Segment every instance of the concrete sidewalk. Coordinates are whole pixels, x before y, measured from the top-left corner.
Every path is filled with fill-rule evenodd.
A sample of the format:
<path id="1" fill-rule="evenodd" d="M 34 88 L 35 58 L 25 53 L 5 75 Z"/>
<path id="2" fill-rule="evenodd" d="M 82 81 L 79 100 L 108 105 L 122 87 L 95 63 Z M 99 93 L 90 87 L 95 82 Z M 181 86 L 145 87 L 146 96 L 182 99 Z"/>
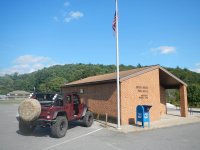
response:
<path id="1" fill-rule="evenodd" d="M 121 126 L 121 129 L 117 129 L 116 127 L 118 126 L 116 124 L 108 123 L 107 122 L 107 127 L 105 123 L 106 122 L 101 121 L 97 121 L 100 123 L 100 126 L 104 127 L 110 130 L 126 133 L 133 132 L 144 131 L 156 129 L 161 128 L 176 126 L 181 125 L 195 123 L 200 122 L 200 114 L 198 115 L 190 115 L 190 113 L 187 114 L 189 114 L 188 117 L 180 117 L 179 112 L 178 110 L 172 110 L 174 111 L 169 111 L 168 114 L 162 117 L 161 116 L 161 120 L 152 122 L 150 123 L 150 127 L 148 127 L 148 123 L 145 123 L 145 127 L 143 129 L 141 126 L 131 125 L 125 125 Z"/>
<path id="2" fill-rule="evenodd" d="M 176 126 L 181 125 L 187 124 L 200 122 L 200 117 L 194 116 L 190 116 L 186 118 L 182 117 L 174 117 L 166 119 L 162 119 L 158 121 L 155 121 L 150 123 L 150 127 L 148 129 L 148 123 L 145 123 L 145 127 L 144 128 L 133 125 L 129 125 L 121 126 L 121 129 L 118 131 L 126 133 L 131 132 L 142 131 L 156 129 L 160 128 Z"/>

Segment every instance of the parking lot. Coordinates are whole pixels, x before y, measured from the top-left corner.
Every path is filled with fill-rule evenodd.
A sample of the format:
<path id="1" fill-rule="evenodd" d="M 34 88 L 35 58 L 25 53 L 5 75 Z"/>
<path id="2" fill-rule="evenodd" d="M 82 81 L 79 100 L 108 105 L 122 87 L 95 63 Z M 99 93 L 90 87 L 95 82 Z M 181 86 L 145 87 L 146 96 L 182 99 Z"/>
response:
<path id="1" fill-rule="evenodd" d="M 73 122 L 70 126 L 65 137 L 60 139 L 52 138 L 50 135 L 50 130 L 45 128 L 38 127 L 33 134 L 29 136 L 21 135 L 18 129 L 18 123 L 15 117 L 17 112 L 18 104 L 0 104 L 1 121 L 0 126 L 0 150 L 59 150 L 64 150 L 68 149 L 73 150 L 79 149 L 84 150 L 93 150 L 91 149 L 100 150 L 118 150 L 147 149 L 151 150 L 156 149 L 181 149 L 185 150 L 188 149 L 199 150 L 200 146 L 199 140 L 200 138 L 200 123 L 191 124 L 187 125 L 174 127 L 159 129 L 141 132 L 123 133 L 106 129 L 97 122 L 94 123 L 92 127 L 88 128 L 82 126 L 80 122 Z"/>
<path id="2" fill-rule="evenodd" d="M 101 128 L 96 122 L 92 127 L 88 128 L 82 126 L 81 122 L 74 122 L 69 125 L 69 131 L 68 129 L 67 134 L 64 138 L 58 139 L 52 138 L 50 135 L 50 129 L 48 128 L 43 128 L 37 127 L 33 134 L 28 136 L 23 135 L 19 132 L 18 127 L 18 122 L 15 117 L 17 113 L 18 104 L 10 104 L 8 105 L 0 105 L 1 117 L 3 120 L 1 121 L 0 130 L 0 140 L 1 138 L 0 149 L 6 149 L 39 149 L 37 150 L 52 148 L 56 143 L 58 148 L 60 142 L 61 143 L 67 143 L 77 139 L 82 138 L 85 136 L 89 136 L 89 135 L 99 131 L 102 130 L 102 126 Z"/>

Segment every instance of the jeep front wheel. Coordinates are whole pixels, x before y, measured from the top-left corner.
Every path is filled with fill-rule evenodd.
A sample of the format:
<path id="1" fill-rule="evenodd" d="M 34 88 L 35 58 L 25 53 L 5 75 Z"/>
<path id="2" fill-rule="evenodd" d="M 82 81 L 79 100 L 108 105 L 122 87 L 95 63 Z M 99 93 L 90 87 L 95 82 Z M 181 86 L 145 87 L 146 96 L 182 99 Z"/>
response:
<path id="1" fill-rule="evenodd" d="M 35 126 L 28 123 L 22 122 L 24 121 L 19 121 L 19 131 L 23 134 L 30 134 L 34 131 L 35 127 Z"/>
<path id="2" fill-rule="evenodd" d="M 94 117 L 92 112 L 88 111 L 87 111 L 83 119 L 83 122 L 86 127 L 90 127 L 93 123 L 93 121 Z"/>
<path id="3" fill-rule="evenodd" d="M 59 116 L 56 118 L 56 122 L 51 126 L 51 135 L 56 138 L 59 138 L 64 137 L 67 131 L 68 126 L 68 122 L 66 117 L 64 116 Z"/>

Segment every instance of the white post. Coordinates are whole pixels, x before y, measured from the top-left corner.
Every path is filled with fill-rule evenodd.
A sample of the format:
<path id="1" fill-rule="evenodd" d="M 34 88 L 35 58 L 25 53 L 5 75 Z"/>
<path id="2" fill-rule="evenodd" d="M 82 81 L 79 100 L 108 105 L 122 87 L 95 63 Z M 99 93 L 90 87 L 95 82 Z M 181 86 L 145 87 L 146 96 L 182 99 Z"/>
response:
<path id="1" fill-rule="evenodd" d="M 117 129 L 118 129 L 122 128 L 120 126 L 120 92 L 119 77 L 119 53 L 118 38 L 118 0 L 116 0 L 116 58 L 117 74 Z"/>

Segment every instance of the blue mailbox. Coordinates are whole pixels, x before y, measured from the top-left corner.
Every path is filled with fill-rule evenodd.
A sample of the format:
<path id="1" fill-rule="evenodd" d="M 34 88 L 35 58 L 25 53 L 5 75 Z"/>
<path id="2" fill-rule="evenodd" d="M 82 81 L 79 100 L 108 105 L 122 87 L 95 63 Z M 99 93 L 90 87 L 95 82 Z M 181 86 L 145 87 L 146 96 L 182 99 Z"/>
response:
<path id="1" fill-rule="evenodd" d="M 138 121 L 142 123 L 142 127 L 144 128 L 144 123 L 147 122 L 148 122 L 148 127 L 150 127 L 150 115 L 149 111 L 152 106 L 148 105 L 138 105 L 136 108 L 136 125 L 138 125 Z"/>

